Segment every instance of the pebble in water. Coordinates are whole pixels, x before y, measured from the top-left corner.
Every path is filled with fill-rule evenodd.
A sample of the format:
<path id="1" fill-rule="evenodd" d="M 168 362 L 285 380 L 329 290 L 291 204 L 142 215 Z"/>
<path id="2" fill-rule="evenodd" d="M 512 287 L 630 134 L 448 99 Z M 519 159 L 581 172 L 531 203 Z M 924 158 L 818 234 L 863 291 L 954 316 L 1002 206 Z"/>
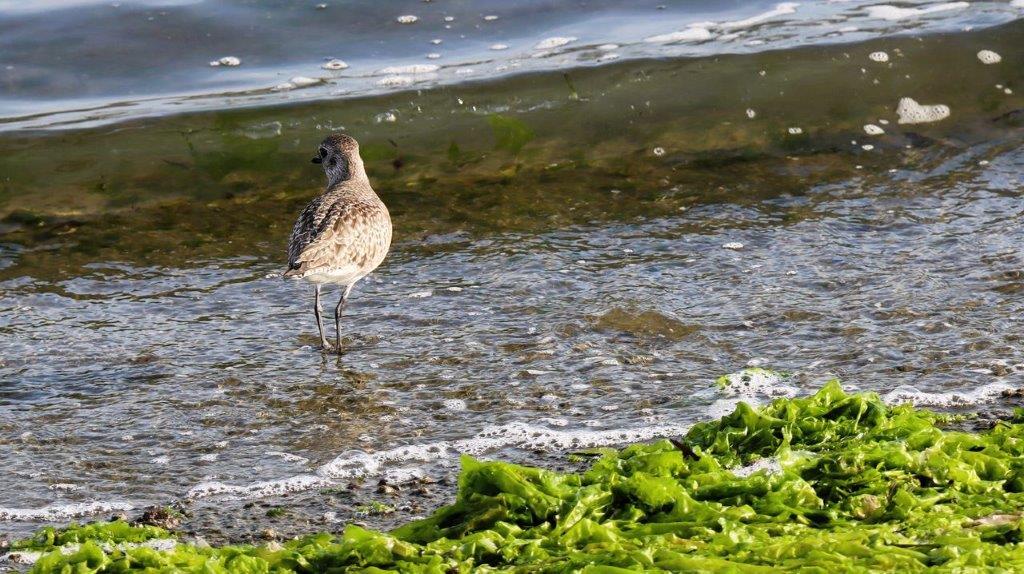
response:
<path id="1" fill-rule="evenodd" d="M 871 52 L 868 57 L 873 61 L 881 63 L 889 62 L 889 56 L 886 52 L 882 51 Z"/>
<path id="2" fill-rule="evenodd" d="M 401 24 L 410 24 L 414 23 L 418 21 L 418 17 L 414 15 L 402 15 L 398 17 L 397 16 L 396 21 Z"/>
<path id="3" fill-rule="evenodd" d="M 660 157 L 664 156 L 666 152 L 664 148 L 662 147 L 655 147 L 653 150 L 653 154 L 656 156 Z"/>
<path id="4" fill-rule="evenodd" d="M 746 110 L 746 114 L 749 119 L 754 119 L 756 116 L 756 111 L 753 109 L 749 108 Z"/>
<path id="5" fill-rule="evenodd" d="M 486 15 L 482 18 L 486 21 L 494 21 L 500 18 L 496 15 Z"/>
<path id="6" fill-rule="evenodd" d="M 874 136 L 877 135 L 881 135 L 885 133 L 883 129 L 877 125 L 871 124 L 863 125 L 863 129 L 866 134 Z"/>
<path id="7" fill-rule="evenodd" d="M 803 133 L 803 132 L 802 128 L 798 127 L 791 127 L 787 130 L 790 135 L 799 135 Z"/>
<path id="8" fill-rule="evenodd" d="M 735 250 L 740 250 L 745 246 L 739 242 L 730 242 L 723 245 L 722 247 L 726 249 Z"/>
<path id="9" fill-rule="evenodd" d="M 441 54 L 437 53 L 430 53 L 426 55 L 427 60 L 428 59 L 437 59 L 441 58 Z"/>
<path id="10" fill-rule="evenodd" d="M 1002 59 L 1000 55 L 994 51 L 988 50 L 982 50 L 977 53 L 977 58 L 984 64 L 988 65 L 1000 63 Z"/>
<path id="11" fill-rule="evenodd" d="M 908 97 L 903 97 L 899 102 L 897 110 L 899 124 L 911 124 L 928 123 L 942 120 L 950 116 L 951 111 L 949 107 L 941 104 L 929 105 L 922 105 L 913 99 Z"/>

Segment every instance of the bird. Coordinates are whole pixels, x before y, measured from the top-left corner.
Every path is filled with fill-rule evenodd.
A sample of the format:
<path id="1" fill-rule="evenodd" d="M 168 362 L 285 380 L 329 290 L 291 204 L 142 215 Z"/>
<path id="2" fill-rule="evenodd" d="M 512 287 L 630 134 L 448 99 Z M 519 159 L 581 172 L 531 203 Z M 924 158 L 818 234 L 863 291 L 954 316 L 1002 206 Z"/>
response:
<path id="1" fill-rule="evenodd" d="M 311 282 L 314 287 L 314 309 L 322 350 L 342 352 L 341 318 L 353 286 L 377 268 L 388 255 L 392 239 L 392 224 L 387 207 L 372 188 L 359 153 L 359 142 L 345 134 L 337 133 L 324 138 L 312 163 L 321 165 L 327 178 L 325 191 L 309 203 L 302 211 L 295 222 L 288 246 L 288 268 L 282 276 Z M 329 284 L 339 285 L 343 289 L 335 311 L 336 346 L 332 348 L 325 335 L 320 301 L 322 287 Z"/>

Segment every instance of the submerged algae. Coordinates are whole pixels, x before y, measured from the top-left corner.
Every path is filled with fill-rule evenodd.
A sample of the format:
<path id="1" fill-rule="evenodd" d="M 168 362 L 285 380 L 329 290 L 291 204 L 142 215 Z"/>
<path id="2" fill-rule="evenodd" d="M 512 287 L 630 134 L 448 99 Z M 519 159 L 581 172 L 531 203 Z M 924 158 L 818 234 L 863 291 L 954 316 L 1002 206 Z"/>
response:
<path id="1" fill-rule="evenodd" d="M 925 571 L 1019 570 L 1024 567 L 1022 536 L 1024 500 L 1024 423 L 1004 422 L 981 434 L 944 430 L 946 417 L 909 406 L 887 407 L 876 394 L 847 394 L 833 381 L 811 397 L 777 400 L 759 410 L 742 403 L 719 421 L 697 424 L 682 440 L 664 440 L 606 452 L 587 472 L 567 474 L 464 457 L 456 502 L 427 518 L 383 534 L 350 525 L 340 536 L 316 534 L 275 547 L 199 548 L 182 544 L 169 552 L 140 547 L 104 549 L 88 541 L 73 553 L 52 552 L 36 562 L 35 572 L 124 572 L 134 570 L 205 572 L 621 572 L 628 571 L 765 572 L 781 570 L 862 572 L 876 570 Z M 778 462 L 774 471 L 741 472 L 738 467 L 769 459 Z"/>

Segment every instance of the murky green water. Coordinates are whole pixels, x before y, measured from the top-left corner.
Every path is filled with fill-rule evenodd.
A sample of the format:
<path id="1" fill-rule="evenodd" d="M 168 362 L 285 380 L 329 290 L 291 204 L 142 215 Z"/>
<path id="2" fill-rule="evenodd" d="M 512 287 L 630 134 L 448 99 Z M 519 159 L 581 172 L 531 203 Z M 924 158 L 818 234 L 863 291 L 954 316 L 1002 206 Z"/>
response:
<path id="1" fill-rule="evenodd" d="M 356 481 L 450 476 L 456 450 L 537 462 L 558 451 L 674 433 L 723 407 L 712 378 L 753 363 L 795 372 L 800 389 L 812 389 L 832 373 L 863 388 L 941 406 L 986 403 L 1020 381 L 1024 271 L 1021 193 L 1024 26 L 1019 22 L 980 31 L 697 59 L 646 60 L 357 99 L 145 119 L 82 131 L 0 136 L 0 337 L 0 442 L 5 469 L 0 478 L 0 531 L 24 532 L 44 520 L 184 500 L 198 509 L 219 509 L 218 527 L 244 529 L 265 514 L 245 505 L 254 498 L 291 508 L 277 528 L 301 530 L 339 502 L 331 489 Z M 396 243 L 385 265 L 357 287 L 346 318 L 348 351 L 341 359 L 317 353 L 310 287 L 278 279 L 293 218 L 323 183 L 307 156 L 326 132 L 343 129 L 361 141 L 372 181 L 396 220 Z M 895 110 L 901 97 L 950 106 L 950 118 L 930 124 L 900 125 Z M 984 66 L 975 55 L 981 48 L 999 52 L 1003 63 Z M 891 57 L 887 65 L 867 57 L 880 49 Z M 865 124 L 883 127 L 885 135 L 867 136 Z M 773 386 L 754 397 L 798 390 Z"/>

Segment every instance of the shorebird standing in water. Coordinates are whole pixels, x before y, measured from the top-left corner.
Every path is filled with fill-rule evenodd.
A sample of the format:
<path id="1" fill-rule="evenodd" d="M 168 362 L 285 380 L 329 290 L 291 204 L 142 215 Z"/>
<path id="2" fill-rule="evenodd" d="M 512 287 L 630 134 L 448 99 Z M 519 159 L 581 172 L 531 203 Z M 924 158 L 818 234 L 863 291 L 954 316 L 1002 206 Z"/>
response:
<path id="1" fill-rule="evenodd" d="M 332 134 L 319 145 L 318 155 L 311 161 L 322 165 L 328 180 L 325 192 L 308 204 L 299 216 L 294 226 L 288 249 L 289 267 L 283 276 L 304 279 L 313 283 L 315 290 L 315 315 L 323 349 L 330 350 L 331 346 L 324 333 L 320 301 L 321 289 L 324 284 L 336 284 L 342 287 L 342 295 L 335 309 L 336 351 L 341 352 L 341 316 L 354 284 L 377 268 L 387 255 L 392 237 L 392 226 L 388 210 L 373 190 L 364 169 L 356 140 L 344 134 Z"/>

